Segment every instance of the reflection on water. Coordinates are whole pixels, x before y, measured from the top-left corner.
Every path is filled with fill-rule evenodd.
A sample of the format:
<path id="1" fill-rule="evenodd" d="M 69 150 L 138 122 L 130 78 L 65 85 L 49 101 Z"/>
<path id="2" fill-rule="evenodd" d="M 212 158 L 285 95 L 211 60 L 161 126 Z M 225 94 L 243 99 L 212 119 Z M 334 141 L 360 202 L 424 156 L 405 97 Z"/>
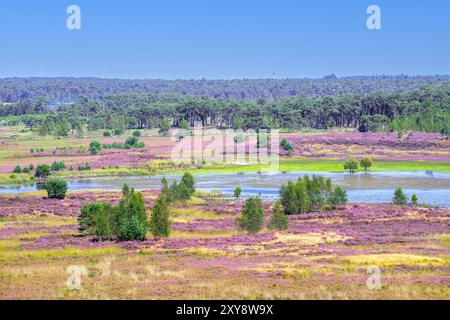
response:
<path id="1" fill-rule="evenodd" d="M 450 208 L 450 174 L 433 172 L 392 172 L 358 173 L 352 174 L 344 173 L 318 172 L 318 174 L 332 179 L 334 185 L 339 185 L 347 189 L 350 202 L 362 202 L 381 203 L 390 202 L 397 187 L 402 187 L 407 195 L 417 194 L 419 202 L 434 205 Z M 282 184 L 290 180 L 295 180 L 305 174 L 312 175 L 311 172 L 287 172 L 283 173 L 268 173 L 212 174 L 196 176 L 198 190 L 218 190 L 226 194 L 231 195 L 238 184 L 243 190 L 243 196 L 247 196 L 260 194 L 266 198 L 273 198 L 278 196 L 278 190 Z M 159 189 L 162 176 L 141 176 L 139 177 L 115 177 L 84 179 L 73 180 L 69 182 L 69 190 L 77 191 L 92 190 L 120 190 L 123 184 L 127 183 L 137 189 Z M 35 185 L 12 188 L 0 188 L 0 193 L 17 193 L 37 190 Z M 180 175 L 167 175 L 168 180 L 179 179 Z"/>

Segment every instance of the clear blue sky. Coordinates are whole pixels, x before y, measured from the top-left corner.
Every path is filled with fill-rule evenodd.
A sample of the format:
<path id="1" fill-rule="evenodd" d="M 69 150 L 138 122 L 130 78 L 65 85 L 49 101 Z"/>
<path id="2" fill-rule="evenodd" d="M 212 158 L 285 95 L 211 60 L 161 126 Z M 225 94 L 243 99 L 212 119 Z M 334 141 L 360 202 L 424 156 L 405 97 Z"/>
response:
<path id="1" fill-rule="evenodd" d="M 228 79 L 233 78 L 271 78 L 274 71 L 278 78 L 321 77 L 326 74 L 335 73 L 339 76 L 385 74 L 450 74 L 450 0 L 421 1 L 405 0 L 204 0 L 44 0 L 36 1 L 15 0 L 0 2 L 0 77 L 23 76 L 89 76 L 115 78 L 161 78 L 165 79 L 186 78 Z M 66 8 L 72 4 L 80 5 L 82 13 L 82 30 L 70 32 L 66 27 Z M 378 4 L 382 10 L 382 30 L 369 31 L 366 27 L 366 9 L 371 4 Z"/>

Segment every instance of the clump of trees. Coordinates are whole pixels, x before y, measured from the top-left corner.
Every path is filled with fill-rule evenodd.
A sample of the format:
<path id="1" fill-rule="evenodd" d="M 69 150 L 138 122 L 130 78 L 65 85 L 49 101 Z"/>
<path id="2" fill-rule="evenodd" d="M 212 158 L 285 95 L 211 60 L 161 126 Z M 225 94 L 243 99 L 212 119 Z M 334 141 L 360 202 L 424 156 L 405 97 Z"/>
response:
<path id="1" fill-rule="evenodd" d="M 78 218 L 79 230 L 85 235 L 95 235 L 99 241 L 111 240 L 115 239 L 119 241 L 145 240 L 148 231 L 150 231 L 156 239 L 170 236 L 170 205 L 176 201 L 183 201 L 189 199 L 195 191 L 195 181 L 193 177 L 190 173 L 185 173 L 180 182 L 176 182 L 170 186 L 164 177 L 162 181 L 163 188 L 152 209 L 150 220 L 147 216 L 145 201 L 142 193 L 136 191 L 125 184 L 122 189 L 122 196 L 118 206 L 114 206 L 109 203 L 99 203 L 89 204 L 82 207 L 81 212 Z M 181 193 L 183 197 L 180 197 L 180 190 L 184 190 Z"/>
<path id="2" fill-rule="evenodd" d="M 306 213 L 320 211 L 326 208 L 338 208 L 344 206 L 347 201 L 347 197 L 346 193 L 342 188 L 338 187 L 333 188 L 331 181 L 331 179 L 326 179 L 322 176 L 313 175 L 310 179 L 306 174 L 303 178 L 299 178 L 296 182 L 289 181 L 287 184 L 283 184 L 280 190 L 281 201 L 285 214 L 289 215 Z"/>
<path id="3" fill-rule="evenodd" d="M 161 182 L 163 186 L 162 192 L 166 195 L 167 200 L 170 202 L 183 201 L 188 201 L 195 192 L 195 181 L 191 173 L 185 173 L 182 177 L 182 179 L 178 182 L 174 180 L 170 186 L 167 179 L 163 178 Z"/>
<path id="4" fill-rule="evenodd" d="M 94 235 L 101 241 L 115 239 L 122 241 L 127 241 L 136 240 L 140 241 L 145 240 L 148 228 L 147 214 L 145 202 L 142 193 L 133 191 L 126 183 L 122 190 L 122 197 L 118 206 L 114 206 L 108 203 L 99 203 L 89 204 L 82 207 L 80 216 L 78 217 L 79 229 L 84 235 Z"/>

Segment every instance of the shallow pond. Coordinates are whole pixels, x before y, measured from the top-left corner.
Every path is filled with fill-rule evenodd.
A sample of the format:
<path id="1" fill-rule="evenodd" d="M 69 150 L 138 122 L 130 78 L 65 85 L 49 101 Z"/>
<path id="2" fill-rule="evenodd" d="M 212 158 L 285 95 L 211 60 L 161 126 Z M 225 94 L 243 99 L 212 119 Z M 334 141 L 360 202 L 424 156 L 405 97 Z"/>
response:
<path id="1" fill-rule="evenodd" d="M 415 193 L 418 197 L 420 203 L 450 208 L 450 174 L 446 173 L 418 172 L 381 172 L 348 174 L 350 173 L 312 172 L 290 172 L 284 173 L 271 173 L 217 174 L 196 175 L 197 189 L 206 191 L 217 190 L 227 195 L 232 195 L 235 187 L 239 185 L 243 188 L 242 197 L 261 194 L 264 198 L 277 198 L 280 186 L 290 180 L 295 181 L 299 176 L 316 174 L 331 178 L 334 185 L 339 185 L 347 189 L 349 202 L 387 203 L 391 201 L 394 191 L 398 187 L 402 187 L 405 193 L 409 198 Z M 123 184 L 127 183 L 137 189 L 160 189 L 162 176 L 120 177 L 113 177 L 82 179 L 68 181 L 69 190 L 76 191 L 99 190 L 120 190 Z M 0 193 L 12 194 L 37 190 L 35 185 L 0 188 Z M 179 179 L 181 175 L 167 175 L 168 180 Z"/>

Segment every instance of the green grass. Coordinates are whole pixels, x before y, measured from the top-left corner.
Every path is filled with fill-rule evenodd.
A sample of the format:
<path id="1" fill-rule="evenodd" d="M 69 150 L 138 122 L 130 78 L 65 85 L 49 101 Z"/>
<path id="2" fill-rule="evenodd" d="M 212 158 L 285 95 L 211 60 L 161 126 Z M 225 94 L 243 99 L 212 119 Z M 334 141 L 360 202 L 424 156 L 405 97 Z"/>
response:
<path id="1" fill-rule="evenodd" d="M 377 161 L 370 170 L 374 172 L 387 171 L 429 171 L 450 173 L 450 163 L 444 162 L 409 161 L 408 161 Z M 344 161 L 340 160 L 325 160 L 319 159 L 315 160 L 307 159 L 290 159 L 288 160 L 281 160 L 277 171 L 301 171 L 334 172 L 344 172 L 343 165 Z M 250 172 L 257 172 L 269 169 L 271 170 L 268 166 L 258 165 L 239 166 L 235 165 L 224 166 L 218 165 L 220 166 L 206 166 L 200 169 L 185 169 L 166 171 L 166 173 L 179 173 L 188 171 L 189 172 L 197 174 L 214 174 L 227 173 Z"/>

